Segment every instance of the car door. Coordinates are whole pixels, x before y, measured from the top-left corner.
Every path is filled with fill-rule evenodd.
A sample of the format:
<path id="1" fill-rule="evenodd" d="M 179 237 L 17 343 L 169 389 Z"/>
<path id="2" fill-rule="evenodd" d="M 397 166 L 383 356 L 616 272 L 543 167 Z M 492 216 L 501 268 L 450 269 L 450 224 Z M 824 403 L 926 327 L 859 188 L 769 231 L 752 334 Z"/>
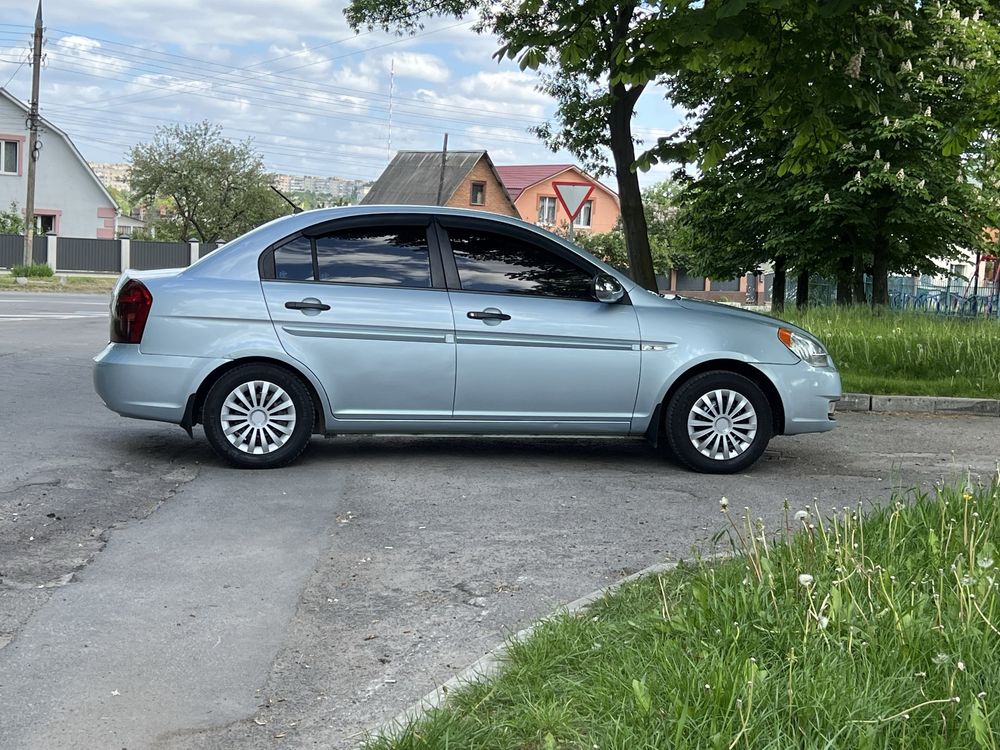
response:
<path id="1" fill-rule="evenodd" d="M 548 242 L 530 231 L 467 220 L 441 220 L 439 233 L 454 315 L 457 352 L 457 371 L 454 415 L 456 419 L 549 423 L 544 429 L 565 432 L 627 432 L 635 408 L 641 355 L 637 316 L 627 297 L 616 305 L 597 302 L 593 295 L 593 277 L 600 271 L 555 242 Z"/>
<path id="2" fill-rule="evenodd" d="M 262 284 L 267 305 L 281 343 L 289 355 L 304 363 L 320 378 L 330 400 L 334 417 L 339 420 L 399 420 L 451 418 L 456 368 L 451 307 L 443 279 L 440 256 L 428 217 L 407 216 L 338 220 L 330 226 L 319 226 L 283 241 L 262 257 Z"/>

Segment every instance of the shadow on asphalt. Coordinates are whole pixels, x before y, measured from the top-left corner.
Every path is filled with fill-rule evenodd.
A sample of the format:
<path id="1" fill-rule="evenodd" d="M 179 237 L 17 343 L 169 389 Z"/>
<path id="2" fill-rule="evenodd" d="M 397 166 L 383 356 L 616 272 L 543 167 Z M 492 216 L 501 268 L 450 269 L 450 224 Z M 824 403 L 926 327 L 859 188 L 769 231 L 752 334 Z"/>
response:
<path id="1" fill-rule="evenodd" d="M 398 462 L 402 460 L 419 460 L 448 463 L 449 468 L 462 469 L 466 463 L 479 464 L 485 458 L 501 462 L 520 462 L 525 468 L 548 465 L 565 467 L 568 462 L 577 462 L 581 470 L 598 462 L 622 470 L 691 473 L 673 461 L 664 445 L 655 448 L 642 439 L 616 438 L 473 436 L 351 436 L 326 437 L 314 436 L 306 450 L 288 469 L 341 468 L 359 460 Z M 104 438 L 108 451 L 113 457 L 116 453 L 123 462 L 154 458 L 176 462 L 196 462 L 206 467 L 221 469 L 231 468 L 217 457 L 207 442 L 200 428 L 196 428 L 193 441 L 183 431 L 167 429 L 131 430 L 129 434 Z M 787 443 L 773 443 L 758 463 L 746 473 L 767 472 L 768 468 L 786 470 L 791 456 L 786 456 Z M 800 455 L 797 460 L 808 463 L 808 458 Z"/>

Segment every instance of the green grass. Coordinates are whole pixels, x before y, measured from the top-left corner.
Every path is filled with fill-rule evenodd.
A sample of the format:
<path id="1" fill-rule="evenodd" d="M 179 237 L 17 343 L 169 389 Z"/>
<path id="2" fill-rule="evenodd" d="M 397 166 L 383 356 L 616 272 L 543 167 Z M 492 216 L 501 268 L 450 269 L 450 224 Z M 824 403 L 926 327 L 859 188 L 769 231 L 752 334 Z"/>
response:
<path id="1" fill-rule="evenodd" d="M 540 625 L 526 641 L 513 644 L 498 677 L 454 691 L 446 704 L 390 738 L 373 738 L 368 749 L 587 750 L 789 748 L 999 748 L 1000 744 L 1000 606 L 996 543 L 1000 518 L 1000 478 L 988 486 L 969 485 L 909 494 L 862 517 L 859 505 L 822 518 L 814 507 L 804 519 L 789 517 L 778 538 L 755 521 L 727 517 L 736 550 L 744 555 L 716 563 L 701 562 L 630 583 L 576 615 L 561 615 Z"/>
<path id="2" fill-rule="evenodd" d="M 17 284 L 13 275 L 0 273 L 0 291 L 45 292 L 64 292 L 111 293 L 117 281 L 117 276 L 65 276 L 65 284 L 60 276 L 54 276 L 46 278 L 34 277 L 29 277 L 25 285 Z"/>
<path id="3" fill-rule="evenodd" d="M 873 311 L 864 307 L 820 307 L 801 313 L 788 309 L 781 317 L 810 331 L 827 346 L 841 372 L 844 391 L 890 395 L 957 396 L 979 398 L 1000 398 L 1000 321 L 979 319 L 973 320 L 909 312 Z"/>
<path id="4" fill-rule="evenodd" d="M 32 264 L 26 265 L 16 265 L 11 268 L 11 275 L 17 277 L 39 277 L 41 278 L 53 276 L 53 269 L 47 264 Z"/>

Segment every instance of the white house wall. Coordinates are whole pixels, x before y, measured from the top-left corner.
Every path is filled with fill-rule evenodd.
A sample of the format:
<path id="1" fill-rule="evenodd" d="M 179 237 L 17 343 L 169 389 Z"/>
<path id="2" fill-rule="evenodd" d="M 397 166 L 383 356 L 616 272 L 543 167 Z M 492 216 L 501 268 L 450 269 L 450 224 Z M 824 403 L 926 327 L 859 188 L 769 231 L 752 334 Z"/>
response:
<path id="1" fill-rule="evenodd" d="M 36 168 L 35 208 L 39 214 L 56 214 L 55 225 L 57 234 L 68 237 L 95 238 L 113 238 L 115 210 L 92 174 L 61 135 L 45 128 L 40 135 L 43 146 Z M 22 138 L 19 156 L 21 170 L 19 175 L 0 174 L 0 210 L 6 210 L 13 200 L 23 215 L 26 194 L 27 164 L 25 149 L 27 137 L 24 112 L 0 96 L 0 141 L 7 135 Z"/>

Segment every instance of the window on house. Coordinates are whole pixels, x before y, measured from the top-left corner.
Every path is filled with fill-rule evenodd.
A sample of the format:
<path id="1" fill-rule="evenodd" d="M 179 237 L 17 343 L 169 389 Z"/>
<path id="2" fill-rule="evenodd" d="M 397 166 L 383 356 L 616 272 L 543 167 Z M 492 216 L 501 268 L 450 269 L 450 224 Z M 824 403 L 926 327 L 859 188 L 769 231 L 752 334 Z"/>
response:
<path id="1" fill-rule="evenodd" d="M 18 153 L 19 141 L 0 141 L 0 173 L 7 174 L 18 174 Z"/>
<path id="2" fill-rule="evenodd" d="M 592 219 L 593 201 L 588 199 L 583 205 L 573 223 L 575 227 L 584 228 L 590 228 Z"/>
<path id="3" fill-rule="evenodd" d="M 55 215 L 35 214 L 35 234 L 42 235 L 55 231 Z"/>
<path id="4" fill-rule="evenodd" d="M 553 196 L 543 196 L 539 198 L 538 209 L 538 224 L 544 226 L 551 226 L 555 225 L 556 217 L 556 198 Z"/>
<path id="5" fill-rule="evenodd" d="M 472 182 L 470 190 L 470 205 L 485 205 L 485 182 Z"/>

